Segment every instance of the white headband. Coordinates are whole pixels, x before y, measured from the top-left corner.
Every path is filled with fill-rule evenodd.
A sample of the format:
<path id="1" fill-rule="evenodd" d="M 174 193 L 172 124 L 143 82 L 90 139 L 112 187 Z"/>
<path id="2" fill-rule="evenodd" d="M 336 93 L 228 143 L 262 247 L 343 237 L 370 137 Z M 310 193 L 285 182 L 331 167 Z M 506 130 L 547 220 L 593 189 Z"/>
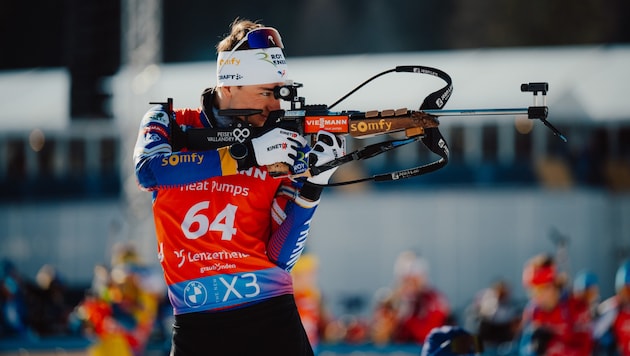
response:
<path id="1" fill-rule="evenodd" d="M 285 57 L 280 47 L 272 47 L 271 48 L 242 50 L 221 52 L 218 53 L 217 62 L 217 86 L 228 86 L 255 85 L 284 82 L 288 79 L 288 69 Z"/>

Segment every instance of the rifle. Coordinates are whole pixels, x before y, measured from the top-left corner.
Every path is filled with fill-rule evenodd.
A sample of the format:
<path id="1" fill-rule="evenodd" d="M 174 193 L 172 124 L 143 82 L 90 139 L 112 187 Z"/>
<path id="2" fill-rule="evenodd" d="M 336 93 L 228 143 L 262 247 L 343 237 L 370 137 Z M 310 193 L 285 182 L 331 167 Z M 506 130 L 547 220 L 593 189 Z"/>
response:
<path id="1" fill-rule="evenodd" d="M 442 110 L 453 92 L 452 78 L 441 70 L 429 67 L 414 65 L 406 65 L 387 70 L 368 79 L 331 105 L 305 105 L 305 97 L 300 97 L 297 91 L 303 84 L 291 82 L 273 89 L 275 98 L 291 102 L 291 109 L 271 112 L 262 127 L 254 127 L 238 119 L 233 125 L 223 128 L 191 128 L 183 130 L 176 124 L 172 109 L 172 98 L 166 103 L 150 103 L 163 105 L 171 118 L 171 143 L 175 152 L 183 148 L 198 151 L 216 149 L 257 137 L 274 128 L 279 127 L 295 131 L 303 135 L 315 135 L 320 129 L 339 135 L 348 135 L 359 140 L 385 134 L 403 134 L 404 138 L 394 139 L 368 145 L 320 166 L 307 167 L 299 172 L 281 163 L 267 167 L 272 175 L 289 175 L 294 178 L 308 177 L 352 161 L 367 159 L 414 142 L 420 141 L 432 152 L 440 156 L 438 160 L 416 167 L 343 182 L 331 183 L 327 186 L 337 186 L 369 181 L 386 181 L 404 179 L 433 172 L 448 164 L 449 154 L 448 144 L 439 131 L 439 117 L 446 116 L 511 115 L 526 115 L 530 119 L 538 119 L 563 141 L 567 141 L 566 137 L 547 121 L 548 113 L 546 98 L 549 87 L 547 82 L 536 82 L 521 84 L 521 92 L 533 92 L 535 105 L 521 108 L 471 109 L 459 110 Z M 403 72 L 425 74 L 440 78 L 446 83 L 444 87 L 426 96 L 419 110 L 404 109 L 375 111 L 349 111 L 333 112 L 331 109 L 371 81 L 381 76 L 393 72 Z M 219 116 L 244 117 L 261 113 L 263 110 L 249 109 L 219 110 Z M 542 93 L 542 105 L 539 105 L 538 93 Z"/>

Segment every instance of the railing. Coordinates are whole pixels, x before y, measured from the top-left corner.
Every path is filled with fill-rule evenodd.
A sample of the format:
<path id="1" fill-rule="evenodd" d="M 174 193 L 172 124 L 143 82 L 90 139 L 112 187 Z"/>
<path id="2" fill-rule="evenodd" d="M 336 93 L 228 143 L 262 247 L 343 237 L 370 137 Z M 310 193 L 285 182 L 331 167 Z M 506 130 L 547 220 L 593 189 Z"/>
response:
<path id="1" fill-rule="evenodd" d="M 21 201 L 55 199 L 115 197 L 121 193 L 120 161 L 121 153 L 120 136 L 111 124 L 97 123 L 83 124 L 62 132 L 56 131 L 48 132 L 36 129 L 26 132 L 3 133 L 0 137 L 0 201 Z"/>
<path id="2" fill-rule="evenodd" d="M 6 356 L 11 355 L 36 355 L 40 356 L 57 355 L 87 355 L 87 349 L 92 341 L 78 336 L 61 337 L 34 339 L 30 340 L 0 339 L 0 355 Z M 418 356 L 421 352 L 421 346 L 414 344 L 389 344 L 385 345 L 335 343 L 337 344 L 321 344 L 316 349 L 316 355 L 321 356 L 373 356 L 381 355 L 404 356 Z M 518 355 L 516 342 L 494 347 L 486 347 L 482 355 L 487 356 L 514 356 Z M 148 346 L 144 356 L 168 355 L 170 348 L 170 342 L 152 342 Z"/>

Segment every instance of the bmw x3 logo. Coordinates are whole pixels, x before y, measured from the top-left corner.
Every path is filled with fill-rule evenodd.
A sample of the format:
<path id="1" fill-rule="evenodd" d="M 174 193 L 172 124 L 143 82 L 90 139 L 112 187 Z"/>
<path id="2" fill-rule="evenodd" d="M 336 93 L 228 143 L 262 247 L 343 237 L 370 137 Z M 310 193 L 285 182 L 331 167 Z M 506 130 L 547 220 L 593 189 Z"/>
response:
<path id="1" fill-rule="evenodd" d="M 208 294 L 206 289 L 204 285 L 196 281 L 192 281 L 185 286 L 184 293 L 184 299 L 187 305 L 192 308 L 200 307 L 202 305 L 206 302 Z"/>

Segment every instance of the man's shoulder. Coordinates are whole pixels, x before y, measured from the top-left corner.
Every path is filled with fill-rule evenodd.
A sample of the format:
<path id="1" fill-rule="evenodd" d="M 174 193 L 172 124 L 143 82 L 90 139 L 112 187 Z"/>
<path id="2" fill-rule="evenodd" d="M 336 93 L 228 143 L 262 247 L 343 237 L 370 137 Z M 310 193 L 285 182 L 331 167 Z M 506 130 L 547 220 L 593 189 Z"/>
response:
<path id="1" fill-rule="evenodd" d="M 174 110 L 176 120 L 178 124 L 183 125 L 194 127 L 203 127 L 201 120 L 201 108 L 181 108 Z"/>

